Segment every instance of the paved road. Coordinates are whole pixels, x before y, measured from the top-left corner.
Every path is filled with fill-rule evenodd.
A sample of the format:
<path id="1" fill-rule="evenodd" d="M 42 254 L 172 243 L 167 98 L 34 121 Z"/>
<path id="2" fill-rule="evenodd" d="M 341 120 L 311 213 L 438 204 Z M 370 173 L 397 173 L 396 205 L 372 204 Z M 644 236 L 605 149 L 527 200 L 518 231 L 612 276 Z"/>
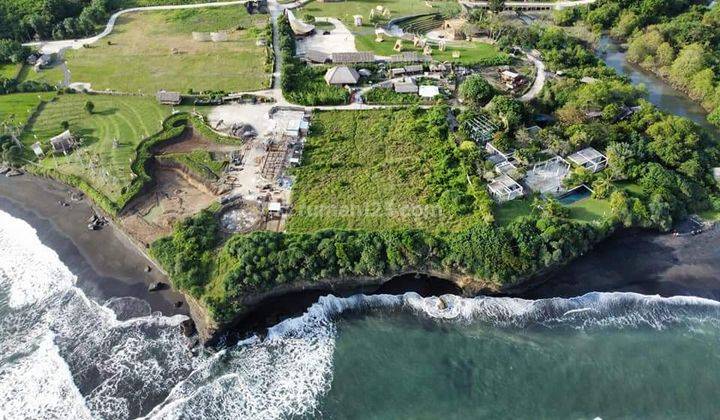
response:
<path id="1" fill-rule="evenodd" d="M 536 76 L 532 86 L 520 99 L 519 101 L 528 102 L 535 98 L 542 90 L 544 86 L 546 79 L 546 71 L 545 64 L 540 60 L 536 58 L 529 54 L 527 54 L 527 58 L 535 64 L 536 70 Z"/>
<path id="2" fill-rule="evenodd" d="M 227 6 L 232 5 L 238 5 L 246 3 L 248 0 L 233 1 L 177 5 L 139 7 L 120 10 L 111 16 L 105 28 L 100 34 L 88 38 L 72 40 L 44 41 L 27 43 L 23 45 L 37 47 L 41 53 L 57 53 L 68 48 L 76 49 L 80 49 L 86 44 L 92 44 L 105 37 L 113 31 L 116 22 L 119 17 L 125 14 L 134 12 L 149 11 L 184 9 Z"/>

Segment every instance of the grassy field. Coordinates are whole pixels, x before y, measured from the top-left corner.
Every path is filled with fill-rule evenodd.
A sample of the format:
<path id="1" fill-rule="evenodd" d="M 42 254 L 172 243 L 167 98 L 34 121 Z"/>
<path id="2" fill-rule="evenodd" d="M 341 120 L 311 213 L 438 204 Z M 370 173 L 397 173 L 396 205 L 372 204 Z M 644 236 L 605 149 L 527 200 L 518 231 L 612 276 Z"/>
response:
<path id="1" fill-rule="evenodd" d="M 62 83 L 64 76 L 62 69 L 59 65 L 44 69 L 40 71 L 35 71 L 33 67 L 25 64 L 18 72 L 17 77 L 19 82 L 32 81 L 43 82 L 53 86 L 56 86 Z"/>
<path id="2" fill-rule="evenodd" d="M 0 79 L 15 79 L 18 75 L 22 66 L 21 64 L 0 64 Z"/>
<path id="3" fill-rule="evenodd" d="M 314 117 L 312 133 L 308 138 L 302 166 L 296 169 L 297 180 L 293 187 L 294 212 L 286 226 L 289 231 L 312 231 L 327 228 L 381 230 L 379 229 L 420 228 L 432 231 L 461 229 L 474 222 L 473 216 L 455 216 L 442 211 L 428 200 L 431 187 L 429 181 L 435 163 L 433 150 L 447 140 L 433 137 L 423 124 L 416 123 L 417 116 L 412 116 L 412 110 L 341 111 L 317 113 Z"/>
<path id="4" fill-rule="evenodd" d="M 197 150 L 187 153 L 179 153 L 166 155 L 164 156 L 175 161 L 183 165 L 193 172 L 201 178 L 212 182 L 217 180 L 221 175 L 228 162 L 215 160 L 212 157 L 210 153 L 204 150 Z"/>
<path id="5" fill-rule="evenodd" d="M 31 114 L 42 100 L 48 101 L 56 94 L 52 92 L 44 92 L 42 93 L 23 93 L 0 96 L 0 124 L 8 123 L 17 126 L 23 126 L 27 121 Z"/>
<path id="6" fill-rule="evenodd" d="M 376 1 L 358 0 L 348 0 L 350 1 L 330 2 L 321 2 L 313 1 L 302 7 L 296 15 L 301 18 L 307 13 L 316 17 L 334 17 L 339 19 L 347 25 L 353 25 L 353 15 L 362 15 L 366 24 L 370 24 L 369 16 L 370 10 L 379 5 L 389 8 L 391 13 L 390 19 L 396 18 L 404 16 L 431 12 L 436 9 L 430 8 L 424 0 L 388 0 L 380 2 Z M 352 26 L 348 27 L 352 30 Z"/>
<path id="7" fill-rule="evenodd" d="M 434 47 L 432 56 L 435 60 L 457 62 L 463 64 L 471 64 L 497 56 L 499 52 L 493 45 L 476 42 L 462 42 L 458 45 L 449 45 L 445 51 L 440 51 Z M 395 39 L 387 39 L 381 43 L 375 42 L 375 34 L 355 34 L 355 43 L 358 51 L 372 51 L 379 55 L 390 56 L 398 53 L 393 50 L 395 43 Z M 411 41 L 403 41 L 403 51 L 414 51 L 422 54 L 423 49 L 414 47 Z M 459 51 L 461 56 L 457 59 L 452 57 L 453 51 Z"/>
<path id="8" fill-rule="evenodd" d="M 121 17 L 111 35 L 86 49 L 68 51 L 65 57 L 71 73 L 72 82 L 90 82 L 94 90 L 110 89 L 115 91 L 153 93 L 161 89 L 185 92 L 192 88 L 196 91 L 213 90 L 235 91 L 256 90 L 266 87 L 269 77 L 265 71 L 265 47 L 255 45 L 257 34 L 267 21 L 267 15 L 249 15 L 243 6 L 134 13 Z M 192 31 L 208 32 L 227 29 L 230 41 L 217 43 L 192 41 Z"/>
<path id="9" fill-rule="evenodd" d="M 141 140 L 160 130 L 160 122 L 170 114 L 170 108 L 159 106 L 153 98 L 74 94 L 58 96 L 57 100 L 48 103 L 23 136 L 23 142 L 28 145 L 39 139 L 44 145 L 51 137 L 63 132 L 62 121 L 68 121 L 71 130 L 80 134 L 83 139 L 83 146 L 77 151 L 67 156 L 50 157 L 43 160 L 41 164 L 48 167 L 54 168 L 63 173 L 80 176 L 112 200 L 116 200 L 121 193 L 121 189 L 131 181 L 130 163 L 135 156 L 135 148 Z M 84 110 L 85 101 L 92 101 L 96 107 L 92 115 Z M 118 148 L 113 147 L 113 139 L 118 139 Z"/>

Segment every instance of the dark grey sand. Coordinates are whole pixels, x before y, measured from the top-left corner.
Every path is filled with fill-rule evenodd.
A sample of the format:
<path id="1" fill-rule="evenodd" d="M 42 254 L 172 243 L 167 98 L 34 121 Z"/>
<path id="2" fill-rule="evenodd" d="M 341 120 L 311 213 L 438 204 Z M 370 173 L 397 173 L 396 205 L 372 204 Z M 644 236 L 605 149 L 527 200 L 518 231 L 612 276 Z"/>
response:
<path id="1" fill-rule="evenodd" d="M 42 243 L 54 250 L 59 256 L 61 261 L 78 277 L 77 284 L 88 296 L 101 304 L 114 297 L 134 297 L 148 302 L 151 309 L 167 315 L 188 313 L 183 296 L 174 290 L 168 289 L 156 292 L 148 292 L 148 285 L 156 281 L 169 282 L 165 275 L 134 246 L 124 234 L 110 224 L 97 231 L 90 231 L 87 227 L 87 219 L 94 211 L 87 198 L 80 202 L 70 201 L 70 188 L 54 181 L 26 175 L 21 177 L 7 178 L 0 175 L 0 210 L 24 220 L 35 229 Z M 58 201 L 69 202 L 69 207 L 59 206 Z M 180 308 L 175 308 L 174 303 L 180 301 L 184 302 Z M 150 272 L 144 271 L 148 265 L 152 268 Z"/>
<path id="2" fill-rule="evenodd" d="M 594 291 L 605 292 L 617 291 L 666 296 L 689 295 L 720 300 L 720 230 L 715 228 L 699 235 L 675 237 L 671 234 L 661 234 L 634 230 L 622 231 L 600 244 L 592 251 L 552 274 L 528 283 L 534 285 L 521 292 L 522 286 L 513 294 L 528 298 L 571 297 Z"/>

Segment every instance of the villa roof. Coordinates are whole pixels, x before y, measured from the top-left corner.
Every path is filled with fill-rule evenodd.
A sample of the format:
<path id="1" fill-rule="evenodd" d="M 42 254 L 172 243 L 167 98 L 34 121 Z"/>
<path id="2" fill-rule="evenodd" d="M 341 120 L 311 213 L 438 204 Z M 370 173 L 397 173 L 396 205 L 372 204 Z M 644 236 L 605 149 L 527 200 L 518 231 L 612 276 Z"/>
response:
<path id="1" fill-rule="evenodd" d="M 415 64 L 417 65 L 409 65 L 405 67 L 405 71 L 408 73 L 413 73 L 422 72 L 423 70 L 423 66 L 419 64 Z"/>
<path id="2" fill-rule="evenodd" d="M 181 94 L 178 92 L 170 92 L 163 90 L 156 92 L 156 98 L 160 103 L 165 104 L 171 104 L 176 105 L 181 103 Z"/>
<path id="3" fill-rule="evenodd" d="M 424 86 L 419 86 L 419 94 L 421 97 L 428 98 L 432 98 L 438 95 L 439 95 L 439 90 L 438 86 L 422 85 Z"/>
<path id="4" fill-rule="evenodd" d="M 355 84 L 359 81 L 360 77 L 358 73 L 355 69 L 344 66 L 336 66 L 329 69 L 324 76 L 325 80 L 328 84 L 335 85 Z"/>
<path id="5" fill-rule="evenodd" d="M 325 63 L 330 57 L 325 53 L 320 51 L 314 50 L 308 50 L 306 53 L 306 57 L 308 61 L 318 63 Z"/>
<path id="6" fill-rule="evenodd" d="M 418 91 L 418 86 L 412 81 L 404 81 L 400 82 L 395 82 L 394 87 L 395 92 L 400 93 L 417 93 Z"/>
<path id="7" fill-rule="evenodd" d="M 333 52 L 331 55 L 331 59 L 333 63 L 345 63 L 349 64 L 356 63 L 360 63 L 375 62 L 375 56 L 373 52 Z"/>
<path id="8" fill-rule="evenodd" d="M 62 152 L 70 150 L 74 147 L 75 143 L 74 137 L 70 131 L 67 130 L 62 133 L 50 139 L 50 143 L 54 151 L 58 152 Z"/>

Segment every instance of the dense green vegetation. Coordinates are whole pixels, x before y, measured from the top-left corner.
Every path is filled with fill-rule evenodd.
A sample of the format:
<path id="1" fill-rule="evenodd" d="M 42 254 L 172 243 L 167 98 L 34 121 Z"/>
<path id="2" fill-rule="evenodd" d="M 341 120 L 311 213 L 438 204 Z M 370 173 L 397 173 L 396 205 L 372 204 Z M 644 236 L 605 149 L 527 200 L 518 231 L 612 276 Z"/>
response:
<path id="1" fill-rule="evenodd" d="M 709 120 L 720 127 L 720 7 L 708 8 L 705 2 L 691 0 L 673 1 L 641 0 L 622 1 L 618 0 L 603 0 L 590 7 L 558 13 L 557 19 L 560 24 L 567 25 L 582 20 L 597 29 L 607 29 L 615 37 L 629 42 L 627 59 L 667 79 L 674 85 L 702 104 L 710 113 Z"/>
<path id="2" fill-rule="evenodd" d="M 217 0 L 3 0 L 0 4 L 0 39 L 12 39 L 20 41 L 56 39 L 77 38 L 88 36 L 98 32 L 98 28 L 106 24 L 111 13 L 120 9 L 141 6 L 211 2 Z"/>
<path id="3" fill-rule="evenodd" d="M 433 270 L 466 274 L 485 281 L 488 287 L 506 284 L 532 274 L 543 268 L 562 263 L 583 253 L 607 233 L 607 227 L 596 227 L 567 220 L 560 206 L 546 206 L 527 217 L 518 219 L 504 227 L 481 224 L 453 233 L 433 234 L 426 231 L 409 229 L 377 231 L 355 230 L 323 230 L 310 233 L 291 233 L 257 232 L 247 235 L 235 235 L 218 250 L 218 228 L 215 216 L 206 211 L 177 225 L 173 236 L 154 242 L 151 252 L 170 272 L 176 286 L 202 300 L 218 321 L 228 321 L 241 310 L 240 301 L 245 295 L 268 290 L 279 285 L 298 281 L 313 282 L 336 278 L 385 275 L 407 270 Z"/>
<path id="4" fill-rule="evenodd" d="M 293 187 L 294 212 L 286 226 L 289 231 L 310 232 L 326 228 L 382 230 L 413 227 L 432 231 L 461 229 L 483 221 L 489 200 L 484 188 L 475 188 L 467 182 L 472 175 L 463 164 L 467 156 L 452 142 L 448 140 L 447 107 L 437 107 L 427 111 L 416 108 L 363 111 L 340 111 L 316 113 L 303 157 L 303 165 L 295 170 L 297 179 Z"/>
<path id="5" fill-rule="evenodd" d="M 416 104 L 421 102 L 421 98 L 417 95 L 413 94 L 396 93 L 393 88 L 383 88 L 375 87 L 364 93 L 363 97 L 367 103 L 372 104 L 406 105 Z"/>
<path id="6" fill-rule="evenodd" d="M 283 64 L 281 86 L 284 97 L 291 102 L 307 106 L 326 105 L 337 105 L 347 103 L 349 99 L 349 92 L 340 87 L 327 85 L 323 78 L 326 68 L 315 68 L 308 66 L 295 57 L 295 38 L 286 16 L 278 17 L 278 23 L 280 34 L 280 52 Z"/>

